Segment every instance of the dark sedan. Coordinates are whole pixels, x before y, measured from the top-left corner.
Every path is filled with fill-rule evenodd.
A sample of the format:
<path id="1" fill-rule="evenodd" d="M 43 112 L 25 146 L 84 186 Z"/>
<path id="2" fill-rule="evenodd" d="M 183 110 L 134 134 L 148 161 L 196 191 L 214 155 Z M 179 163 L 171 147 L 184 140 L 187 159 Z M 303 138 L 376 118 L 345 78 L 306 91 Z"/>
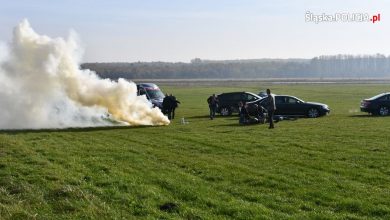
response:
<path id="1" fill-rule="evenodd" d="M 217 111 L 219 113 L 223 116 L 231 115 L 234 112 L 238 112 L 239 110 L 239 102 L 243 102 L 244 103 L 253 101 L 257 101 L 261 99 L 261 97 L 260 97 L 255 94 L 248 92 L 231 92 L 227 93 L 223 93 L 218 95 L 217 97 L 219 101 Z"/>
<path id="2" fill-rule="evenodd" d="M 384 93 L 377 95 L 367 99 L 362 100 L 360 108 L 362 112 L 367 112 L 376 115 L 385 116 L 389 114 L 390 104 L 390 93 Z"/>
<path id="3" fill-rule="evenodd" d="M 306 116 L 312 118 L 314 118 L 328 114 L 330 111 L 328 105 L 320 103 L 306 102 L 298 98 L 293 96 L 283 95 L 275 95 L 275 100 L 276 108 L 275 115 L 288 116 Z M 264 107 L 266 106 L 267 97 L 262 99 L 256 103 L 252 102 L 254 104 L 259 104 Z"/>

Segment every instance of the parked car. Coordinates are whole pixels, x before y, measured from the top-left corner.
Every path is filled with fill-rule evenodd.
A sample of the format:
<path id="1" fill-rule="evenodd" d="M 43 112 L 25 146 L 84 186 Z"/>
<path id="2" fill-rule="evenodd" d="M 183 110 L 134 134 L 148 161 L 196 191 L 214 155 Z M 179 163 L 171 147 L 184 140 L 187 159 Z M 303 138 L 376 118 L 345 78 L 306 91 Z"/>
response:
<path id="1" fill-rule="evenodd" d="M 306 102 L 298 98 L 293 96 L 283 95 L 275 95 L 275 101 L 276 107 L 275 116 L 306 116 L 312 118 L 314 118 L 328 114 L 330 111 L 328 105 L 320 103 L 310 102 Z M 258 101 L 254 102 L 248 103 L 248 105 L 260 104 L 261 106 L 266 107 L 266 103 L 267 97 L 265 97 Z"/>
<path id="2" fill-rule="evenodd" d="M 367 99 L 362 100 L 360 108 L 362 112 L 367 112 L 376 115 L 384 116 L 389 114 L 390 104 L 390 93 L 382 93 Z"/>
<path id="3" fill-rule="evenodd" d="M 219 113 L 223 116 L 231 115 L 233 113 L 238 113 L 239 111 L 239 105 L 238 107 L 239 102 L 243 102 L 245 103 L 260 100 L 261 98 L 257 95 L 253 93 L 249 92 L 231 92 L 229 93 L 223 93 L 218 95 L 217 97 L 219 101 L 217 111 L 217 113 Z"/>
<path id="4" fill-rule="evenodd" d="M 141 83 L 137 84 L 137 95 L 145 95 L 148 100 L 150 101 L 153 106 L 153 107 L 157 107 L 161 109 L 162 109 L 162 103 L 165 96 L 158 86 L 156 84 L 150 83 Z"/>

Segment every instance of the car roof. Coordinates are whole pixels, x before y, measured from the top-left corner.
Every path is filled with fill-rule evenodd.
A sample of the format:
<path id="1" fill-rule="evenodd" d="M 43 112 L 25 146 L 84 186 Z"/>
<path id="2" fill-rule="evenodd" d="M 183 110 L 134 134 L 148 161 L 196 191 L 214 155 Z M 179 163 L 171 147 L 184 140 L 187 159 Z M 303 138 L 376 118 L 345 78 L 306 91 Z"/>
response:
<path id="1" fill-rule="evenodd" d="M 272 94 L 275 96 L 279 96 L 290 97 L 300 99 L 298 97 L 290 95 L 278 95 Z"/>
<path id="2" fill-rule="evenodd" d="M 146 88 L 154 88 L 158 87 L 156 84 L 152 83 L 139 83 L 136 85 Z"/>
<path id="3" fill-rule="evenodd" d="M 244 93 L 249 94 L 255 96 L 259 98 L 262 98 L 260 96 L 251 92 L 247 92 L 243 91 L 241 92 L 230 92 L 218 94 L 218 96 L 222 95 L 226 95 L 235 94 Z"/>
<path id="4" fill-rule="evenodd" d="M 297 99 L 303 101 L 303 100 L 295 96 L 287 95 L 281 95 L 271 94 L 275 97 L 289 97 Z M 266 96 L 267 97 L 262 97 L 261 100 L 264 100 L 268 97 Z"/>

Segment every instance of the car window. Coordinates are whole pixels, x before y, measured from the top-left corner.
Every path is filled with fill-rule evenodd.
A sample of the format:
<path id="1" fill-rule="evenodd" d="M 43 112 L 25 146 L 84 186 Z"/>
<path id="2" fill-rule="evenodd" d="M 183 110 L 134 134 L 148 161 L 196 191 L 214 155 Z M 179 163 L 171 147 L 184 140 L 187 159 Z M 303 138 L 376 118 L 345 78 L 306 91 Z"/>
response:
<path id="1" fill-rule="evenodd" d="M 217 96 L 218 100 L 223 102 L 227 100 L 229 100 L 230 97 L 227 95 L 221 95 Z"/>
<path id="2" fill-rule="evenodd" d="M 249 101 L 254 101 L 258 99 L 254 96 L 249 94 L 246 94 L 246 100 Z"/>
<path id="3" fill-rule="evenodd" d="M 231 99 L 237 101 L 241 100 L 241 94 L 237 93 L 233 94 L 232 93 Z"/>
<path id="4" fill-rule="evenodd" d="M 247 98 L 247 94 L 243 93 L 242 93 L 240 97 L 240 100 L 247 101 L 248 99 Z"/>
<path id="5" fill-rule="evenodd" d="M 297 104 L 298 100 L 294 98 L 290 97 L 286 97 L 286 103 L 291 104 Z"/>
<path id="6" fill-rule="evenodd" d="M 278 104 L 284 104 L 285 102 L 285 97 L 281 96 L 277 96 L 279 97 L 275 97 L 275 103 Z"/>

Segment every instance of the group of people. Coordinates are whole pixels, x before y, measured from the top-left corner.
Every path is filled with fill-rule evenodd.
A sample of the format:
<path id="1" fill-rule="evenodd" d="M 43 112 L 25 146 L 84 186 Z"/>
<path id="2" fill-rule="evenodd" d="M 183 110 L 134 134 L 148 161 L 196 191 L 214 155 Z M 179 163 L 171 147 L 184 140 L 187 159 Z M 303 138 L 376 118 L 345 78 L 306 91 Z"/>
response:
<path id="1" fill-rule="evenodd" d="M 248 111 L 248 105 L 242 102 L 239 103 L 239 113 L 240 117 L 239 122 L 241 124 L 246 124 L 259 123 L 264 122 L 264 114 L 266 109 L 269 125 L 269 129 L 273 129 L 274 127 L 274 123 L 273 119 L 274 117 L 274 113 L 276 109 L 275 101 L 274 97 L 271 93 L 270 89 L 266 89 L 267 95 L 267 99 L 265 102 L 265 110 L 262 106 L 258 105 L 254 105 L 254 113 L 255 111 L 254 117 L 250 117 Z M 210 118 L 212 121 L 215 117 L 215 114 L 217 110 L 219 101 L 218 100 L 217 96 L 214 94 L 208 98 L 207 101 L 209 106 L 210 114 Z"/>
<path id="2" fill-rule="evenodd" d="M 250 124 L 254 124 L 261 123 L 261 124 L 265 123 L 265 109 L 260 105 L 255 104 L 252 106 L 247 106 L 249 105 L 242 103 L 244 102 L 240 102 L 239 105 L 239 124 L 244 125 Z M 249 110 L 252 114 L 252 115 L 249 114 Z M 253 109 L 248 109 L 251 107 Z"/>
<path id="3" fill-rule="evenodd" d="M 254 116 L 250 118 L 248 111 L 248 105 L 242 102 L 239 103 L 239 111 L 240 115 L 239 124 L 245 124 L 260 123 L 265 121 L 264 119 L 265 111 L 266 110 L 268 118 L 269 126 L 270 130 L 274 128 L 274 123 L 273 119 L 276 108 L 274 96 L 271 93 L 270 89 L 267 89 L 267 98 L 265 102 L 265 109 L 260 105 L 254 105 L 255 110 L 251 112 L 255 112 Z M 162 107 L 162 112 L 167 115 L 169 120 L 174 119 L 175 115 L 175 110 L 180 103 L 175 96 L 166 94 L 163 100 Z M 219 101 L 217 96 L 214 94 L 207 99 L 208 106 L 210 111 L 209 114 L 210 119 L 213 120 L 215 116 L 218 106 Z"/>
<path id="4" fill-rule="evenodd" d="M 175 115 L 175 110 L 178 106 L 179 103 L 180 105 L 180 101 L 176 99 L 176 97 L 171 94 L 170 95 L 166 94 L 163 100 L 162 106 L 162 110 L 163 114 L 166 114 L 169 120 L 170 120 L 174 119 Z"/>

